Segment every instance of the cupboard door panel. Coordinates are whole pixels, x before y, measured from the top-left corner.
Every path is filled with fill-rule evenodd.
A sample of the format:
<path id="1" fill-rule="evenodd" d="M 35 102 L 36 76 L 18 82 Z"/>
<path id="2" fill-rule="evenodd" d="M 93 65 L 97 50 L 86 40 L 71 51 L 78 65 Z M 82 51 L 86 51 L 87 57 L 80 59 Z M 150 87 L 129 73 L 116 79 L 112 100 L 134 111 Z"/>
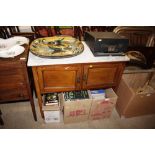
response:
<path id="1" fill-rule="evenodd" d="M 38 67 L 39 81 L 40 87 L 42 92 L 56 92 L 63 91 L 76 90 L 80 89 L 81 85 L 81 67 L 77 65 L 73 65 L 67 66 L 63 65 L 61 66 L 54 66 Z"/>
<path id="2" fill-rule="evenodd" d="M 106 87 L 113 87 L 117 85 L 117 82 L 119 82 L 119 80 L 121 73 L 121 68 L 119 63 L 103 63 L 101 64 L 96 64 L 84 65 L 84 69 L 83 82 L 83 88 L 86 89 L 94 89 Z"/>
<path id="3" fill-rule="evenodd" d="M 112 83 L 112 84 L 114 83 L 114 79 L 116 71 L 116 68 L 95 68 L 95 69 L 93 68 L 91 69 L 89 69 L 88 74 L 87 84 L 94 84 L 99 85 L 105 83 Z"/>

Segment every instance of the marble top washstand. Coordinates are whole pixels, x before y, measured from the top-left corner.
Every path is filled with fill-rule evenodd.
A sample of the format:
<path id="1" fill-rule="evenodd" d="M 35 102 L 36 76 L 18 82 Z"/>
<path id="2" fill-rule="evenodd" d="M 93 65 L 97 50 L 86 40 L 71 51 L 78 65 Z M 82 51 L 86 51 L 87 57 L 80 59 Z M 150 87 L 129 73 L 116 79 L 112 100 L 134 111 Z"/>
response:
<path id="1" fill-rule="evenodd" d="M 75 64 L 84 63 L 88 63 L 105 62 L 120 62 L 129 61 L 130 59 L 126 56 L 103 56 L 95 57 L 91 51 L 90 49 L 85 42 L 82 42 L 84 46 L 84 52 L 79 55 L 73 57 L 65 58 L 51 59 L 53 58 L 42 58 L 35 55 L 30 52 L 29 53 L 28 61 L 27 65 L 30 66 L 37 66 L 52 65 L 69 64 Z"/>

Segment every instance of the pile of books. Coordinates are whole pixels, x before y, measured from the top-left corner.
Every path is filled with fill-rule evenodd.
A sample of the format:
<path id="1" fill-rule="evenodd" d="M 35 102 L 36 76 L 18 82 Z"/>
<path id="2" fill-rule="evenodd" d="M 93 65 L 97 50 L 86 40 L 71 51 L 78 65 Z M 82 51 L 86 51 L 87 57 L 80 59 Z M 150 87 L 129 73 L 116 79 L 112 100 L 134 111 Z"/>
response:
<path id="1" fill-rule="evenodd" d="M 45 105 L 45 106 L 52 105 L 58 105 L 59 103 L 58 93 L 49 93 L 45 94 L 45 103 L 44 101 Z"/>
<path id="2" fill-rule="evenodd" d="M 93 99 L 105 99 L 106 98 L 105 94 L 105 90 L 104 89 L 100 89 L 98 90 L 90 90 L 91 95 Z"/>
<path id="3" fill-rule="evenodd" d="M 65 101 L 70 100 L 70 101 L 75 100 L 85 99 L 89 99 L 89 95 L 87 90 L 83 90 L 79 91 L 76 91 L 64 92 L 64 97 Z"/>

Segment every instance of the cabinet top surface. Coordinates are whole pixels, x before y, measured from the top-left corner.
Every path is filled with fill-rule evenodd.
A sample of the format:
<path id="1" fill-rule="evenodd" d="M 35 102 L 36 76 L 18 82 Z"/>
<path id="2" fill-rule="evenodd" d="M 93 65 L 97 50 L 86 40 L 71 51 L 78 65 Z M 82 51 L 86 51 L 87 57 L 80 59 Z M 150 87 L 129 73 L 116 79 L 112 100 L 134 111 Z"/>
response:
<path id="1" fill-rule="evenodd" d="M 92 53 L 90 49 L 86 44 L 85 42 L 82 42 L 84 46 L 84 52 L 79 55 L 73 57 L 67 58 L 54 59 L 50 58 L 43 58 L 36 56 L 30 52 L 29 53 L 28 61 L 27 65 L 30 66 L 35 66 L 52 65 L 67 64 L 71 64 L 88 63 L 105 62 L 112 62 L 129 61 L 129 58 L 126 56 L 105 56 L 95 57 Z"/>

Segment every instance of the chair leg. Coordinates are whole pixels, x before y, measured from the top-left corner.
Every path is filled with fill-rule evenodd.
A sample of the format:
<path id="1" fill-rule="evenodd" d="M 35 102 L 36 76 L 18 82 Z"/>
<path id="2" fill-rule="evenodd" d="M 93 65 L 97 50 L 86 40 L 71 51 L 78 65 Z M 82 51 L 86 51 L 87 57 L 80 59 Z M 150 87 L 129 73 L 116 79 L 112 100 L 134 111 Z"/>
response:
<path id="1" fill-rule="evenodd" d="M 1 109 L 0 112 L 0 125 L 4 125 L 4 122 L 1 116 L 2 114 Z"/>

